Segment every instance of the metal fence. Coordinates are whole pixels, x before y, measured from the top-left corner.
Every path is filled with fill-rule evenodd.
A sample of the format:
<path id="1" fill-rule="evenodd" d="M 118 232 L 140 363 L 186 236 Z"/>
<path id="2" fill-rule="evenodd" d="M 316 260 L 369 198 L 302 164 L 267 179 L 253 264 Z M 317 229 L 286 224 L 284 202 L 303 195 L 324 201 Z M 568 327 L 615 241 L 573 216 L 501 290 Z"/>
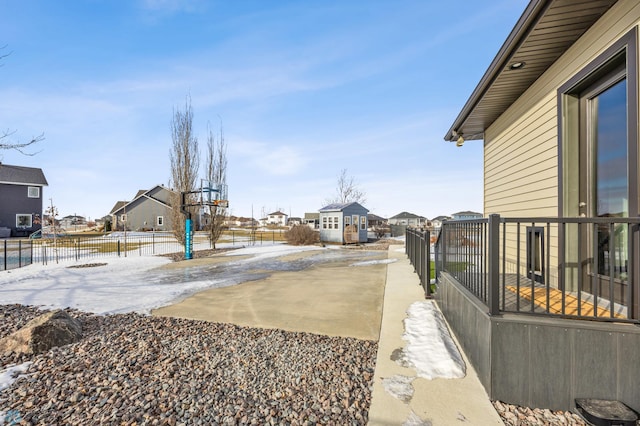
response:
<path id="1" fill-rule="evenodd" d="M 638 252 L 640 218 L 504 218 L 492 214 L 489 218 L 470 221 L 449 221 L 444 223 L 435 247 L 436 276 L 445 271 L 488 307 L 492 315 L 509 312 L 605 321 L 640 322 L 638 299 L 640 284 Z"/>
<path id="2" fill-rule="evenodd" d="M 34 263 L 46 264 L 64 260 L 76 260 L 120 256 L 147 256 L 184 252 L 184 246 L 178 242 L 172 233 L 156 232 L 114 232 L 109 234 L 97 235 L 69 235 L 53 238 L 46 238 L 30 240 L 18 239 L 10 239 L 0 240 L 1 260 L 0 270 L 19 268 Z M 283 230 L 250 231 L 238 230 L 230 230 L 223 233 L 217 243 L 223 245 L 259 245 L 283 241 L 285 236 Z M 213 245 L 205 232 L 195 232 L 193 240 L 193 251 L 211 249 Z"/>
<path id="3" fill-rule="evenodd" d="M 31 241 L 27 240 L 9 240 L 5 239 L 0 241 L 0 271 L 18 268 L 32 264 L 33 254 L 33 247 Z"/>
<path id="4" fill-rule="evenodd" d="M 430 234 L 428 230 L 423 231 L 411 228 L 405 228 L 405 234 L 406 238 L 405 247 L 406 253 L 409 259 L 420 279 L 421 286 L 423 287 L 426 297 L 431 299 L 431 271 Z"/>

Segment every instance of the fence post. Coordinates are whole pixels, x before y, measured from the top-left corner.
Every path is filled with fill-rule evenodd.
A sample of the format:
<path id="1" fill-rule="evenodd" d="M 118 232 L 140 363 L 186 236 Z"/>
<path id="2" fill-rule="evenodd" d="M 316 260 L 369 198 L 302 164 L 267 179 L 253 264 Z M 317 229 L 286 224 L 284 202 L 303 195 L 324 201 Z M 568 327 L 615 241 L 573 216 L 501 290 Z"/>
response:
<path id="1" fill-rule="evenodd" d="M 488 267 L 489 289 L 489 298 L 488 302 L 490 315 L 500 315 L 499 296 L 499 254 L 500 246 L 499 242 L 500 236 L 500 215 L 496 214 L 490 214 L 488 220 L 489 233 L 488 238 Z"/>
<path id="2" fill-rule="evenodd" d="M 425 275 L 425 296 L 428 300 L 432 298 L 431 289 L 431 282 L 430 273 L 431 269 L 430 248 L 430 234 L 429 230 L 425 230 L 425 270 L 426 268 Z"/>
<path id="3" fill-rule="evenodd" d="M 4 258 L 4 269 L 2 270 L 7 270 L 7 241 L 5 238 L 4 243 L 4 252 L 3 250 Z"/>
<path id="4" fill-rule="evenodd" d="M 117 243 L 117 254 L 119 258 L 120 256 L 120 241 L 118 238 Z"/>

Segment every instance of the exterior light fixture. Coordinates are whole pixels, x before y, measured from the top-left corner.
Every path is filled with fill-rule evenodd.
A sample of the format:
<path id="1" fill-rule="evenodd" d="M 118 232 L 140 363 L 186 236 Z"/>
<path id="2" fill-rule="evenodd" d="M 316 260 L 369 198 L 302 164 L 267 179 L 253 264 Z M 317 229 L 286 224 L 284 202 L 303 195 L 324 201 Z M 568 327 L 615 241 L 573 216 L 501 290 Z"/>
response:
<path id="1" fill-rule="evenodd" d="M 462 135 L 461 134 L 457 140 L 456 145 L 458 147 L 462 147 L 465 141 Z"/>
<path id="2" fill-rule="evenodd" d="M 510 70 L 515 70 L 523 68 L 525 66 L 525 62 L 517 61 L 518 62 L 514 62 L 508 66 Z"/>

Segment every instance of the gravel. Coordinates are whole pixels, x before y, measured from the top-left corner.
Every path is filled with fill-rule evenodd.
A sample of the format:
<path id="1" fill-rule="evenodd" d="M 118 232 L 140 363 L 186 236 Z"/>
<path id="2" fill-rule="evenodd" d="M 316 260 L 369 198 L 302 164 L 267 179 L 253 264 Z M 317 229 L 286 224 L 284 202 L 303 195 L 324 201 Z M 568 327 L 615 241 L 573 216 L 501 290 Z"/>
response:
<path id="1" fill-rule="evenodd" d="M 0 424 L 50 425 L 54 424 L 83 425 L 93 424 L 136 425 L 366 425 L 370 407 L 377 343 L 372 341 L 246 327 L 182 319 L 145 316 L 136 313 L 102 316 L 67 309 L 69 314 L 83 322 L 83 340 L 36 356 L 11 353 L 0 354 L 0 371 L 11 365 L 32 361 L 28 374 L 0 394 Z M 578 415 L 568 412 L 522 407 L 493 400 L 494 407 L 507 426 L 565 425 L 587 425 Z M 36 307 L 19 305 L 0 305 L 0 338 L 12 333 L 44 312 Z"/>
<path id="2" fill-rule="evenodd" d="M 255 328 L 182 319 L 145 316 L 134 313 L 104 316 L 69 310 L 69 314 L 82 321 L 84 337 L 80 342 L 34 356 L 11 353 L 0 354 L 0 369 L 27 361 L 33 361 L 27 375 L 14 382 L 10 388 L 0 393 L 0 410 L 4 411 L 5 419 L 20 424 L 42 425 L 49 424 L 223 425 L 311 425 L 315 424 L 366 425 L 371 398 L 377 343 L 373 341 Z M 43 312 L 33 307 L 18 305 L 0 305 L 0 338 L 12 333 Z"/>

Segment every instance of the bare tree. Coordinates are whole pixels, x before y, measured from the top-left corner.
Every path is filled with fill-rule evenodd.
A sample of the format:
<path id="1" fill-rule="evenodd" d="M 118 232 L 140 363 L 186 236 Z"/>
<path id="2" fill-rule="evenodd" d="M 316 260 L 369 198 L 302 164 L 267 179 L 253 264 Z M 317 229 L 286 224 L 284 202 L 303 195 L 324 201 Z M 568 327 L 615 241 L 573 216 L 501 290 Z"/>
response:
<path id="1" fill-rule="evenodd" d="M 172 197 L 172 222 L 174 234 L 179 242 L 185 244 L 185 218 L 181 211 L 181 192 L 193 191 L 196 185 L 196 181 L 199 168 L 199 157 L 198 140 L 193 131 L 193 113 L 190 96 L 186 96 L 184 111 L 174 108 L 171 126 L 172 146 L 170 152 L 171 176 L 172 186 L 176 193 Z M 195 203 L 196 197 L 189 193 L 186 200 L 188 204 Z M 196 212 L 196 207 L 187 207 L 192 214 Z"/>
<path id="2" fill-rule="evenodd" d="M 354 177 L 347 175 L 347 169 L 342 169 L 338 177 L 335 197 L 331 198 L 325 200 L 325 204 L 358 202 L 363 205 L 366 201 L 366 193 L 360 189 Z"/>
<path id="3" fill-rule="evenodd" d="M 15 150 L 25 155 L 32 156 L 39 152 L 28 152 L 23 149 L 41 141 L 44 140 L 44 134 L 34 137 L 28 142 L 11 142 L 9 138 L 16 132 L 14 131 L 6 130 L 0 132 L 0 150 L 4 150 L 11 149 Z"/>
<path id="4" fill-rule="evenodd" d="M 219 134 L 217 138 L 209 126 L 207 142 L 206 173 L 207 180 L 218 188 L 220 192 L 218 193 L 220 197 L 226 197 L 226 172 L 227 168 L 226 145 L 223 130 L 221 125 Z M 211 206 L 211 218 L 210 222 L 207 226 L 210 240 L 215 250 L 215 245 L 223 231 L 227 208 L 219 205 Z"/>
<path id="5" fill-rule="evenodd" d="M 44 140 L 44 134 L 34 137 L 28 142 L 12 142 L 10 138 L 17 132 L 7 129 L 0 132 L 0 150 L 5 150 L 12 149 L 17 151 L 25 155 L 32 156 L 38 153 L 36 152 L 28 152 L 24 149 L 34 144 Z M 10 51 L 9 53 L 0 55 L 0 60 L 4 59 L 12 53 Z M 7 45 L 0 47 L 0 50 L 5 49 Z M 0 67 L 4 64 L 0 63 Z"/>

